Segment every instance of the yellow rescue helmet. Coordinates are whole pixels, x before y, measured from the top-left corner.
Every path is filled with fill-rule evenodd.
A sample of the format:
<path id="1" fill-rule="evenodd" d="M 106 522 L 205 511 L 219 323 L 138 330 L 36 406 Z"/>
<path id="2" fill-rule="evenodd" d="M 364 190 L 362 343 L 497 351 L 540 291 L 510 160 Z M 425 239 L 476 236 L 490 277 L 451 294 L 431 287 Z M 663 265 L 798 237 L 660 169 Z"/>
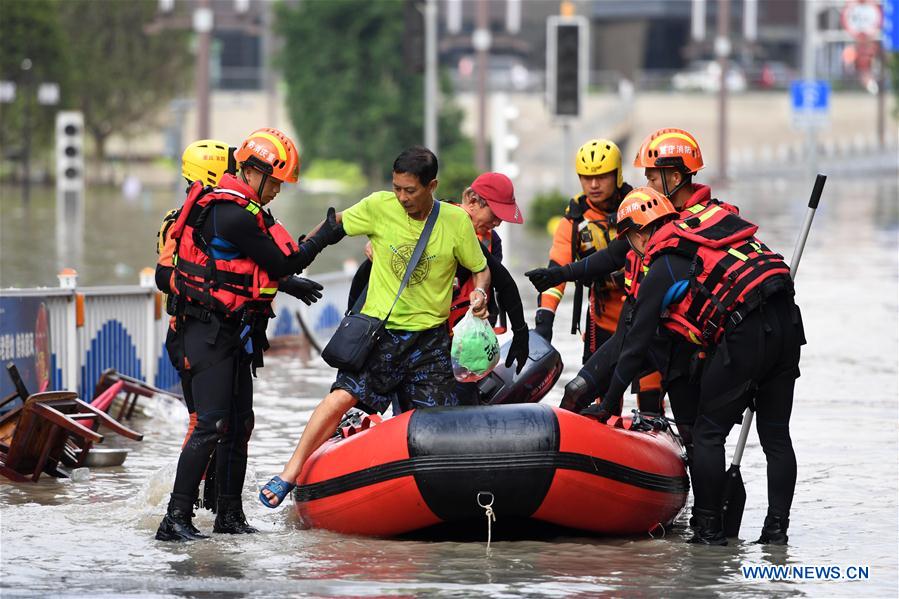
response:
<path id="1" fill-rule="evenodd" d="M 235 148 L 231 147 L 225 142 L 213 139 L 206 139 L 196 141 L 187 146 L 182 155 L 182 174 L 189 182 L 200 181 L 205 185 L 217 186 L 222 176 L 227 172 L 232 174 L 236 172 L 236 163 L 233 156 Z"/>
<path id="2" fill-rule="evenodd" d="M 617 181 L 616 185 L 619 189 L 623 184 L 623 180 L 621 152 L 618 147 L 613 141 L 606 139 L 594 139 L 587 142 L 580 147 L 576 155 L 575 166 L 577 174 L 584 176 L 593 176 L 617 171 Z"/>

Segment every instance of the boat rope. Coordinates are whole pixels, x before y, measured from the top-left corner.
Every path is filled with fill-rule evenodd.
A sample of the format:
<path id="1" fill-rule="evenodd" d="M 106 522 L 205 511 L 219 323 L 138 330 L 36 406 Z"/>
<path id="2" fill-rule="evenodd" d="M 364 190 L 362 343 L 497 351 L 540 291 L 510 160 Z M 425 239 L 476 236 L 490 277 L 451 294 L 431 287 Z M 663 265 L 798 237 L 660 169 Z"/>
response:
<path id="1" fill-rule="evenodd" d="M 484 509 L 487 522 L 487 543 L 486 548 L 489 554 L 492 537 L 492 523 L 496 521 L 495 513 L 492 507 L 495 499 L 493 493 L 488 491 L 482 491 L 477 493 L 477 502 L 479 506 Z M 489 498 L 489 503 L 486 503 L 481 499 L 482 495 Z"/>
<path id="2" fill-rule="evenodd" d="M 664 526 L 661 522 L 659 522 L 649 529 L 648 532 L 649 536 L 653 539 L 665 537 L 667 532 Z M 658 537 L 653 532 L 659 530 L 662 532 Z"/>

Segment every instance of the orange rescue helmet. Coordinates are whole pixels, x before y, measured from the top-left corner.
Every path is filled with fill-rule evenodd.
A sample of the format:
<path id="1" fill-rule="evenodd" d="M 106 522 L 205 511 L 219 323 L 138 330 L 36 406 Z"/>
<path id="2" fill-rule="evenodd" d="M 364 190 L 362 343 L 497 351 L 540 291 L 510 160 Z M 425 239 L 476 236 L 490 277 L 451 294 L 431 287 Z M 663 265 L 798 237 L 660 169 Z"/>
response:
<path id="1" fill-rule="evenodd" d="M 272 128 L 263 128 L 255 131 L 246 138 L 235 153 L 235 158 L 241 166 L 245 164 L 286 183 L 295 183 L 298 179 L 300 161 L 297 149 L 293 141 L 279 130 Z"/>
<path id="2" fill-rule="evenodd" d="M 617 212 L 617 230 L 619 237 L 629 230 L 641 231 L 646 227 L 664 218 L 678 213 L 671 203 L 665 196 L 649 187 L 639 187 L 628 193 L 620 205 Z"/>
<path id="3" fill-rule="evenodd" d="M 641 144 L 633 163 L 634 167 L 653 168 L 677 168 L 686 174 L 694 174 L 704 167 L 703 159 L 699 145 L 694 136 L 684 130 L 675 128 L 661 128 L 650 134 Z"/>

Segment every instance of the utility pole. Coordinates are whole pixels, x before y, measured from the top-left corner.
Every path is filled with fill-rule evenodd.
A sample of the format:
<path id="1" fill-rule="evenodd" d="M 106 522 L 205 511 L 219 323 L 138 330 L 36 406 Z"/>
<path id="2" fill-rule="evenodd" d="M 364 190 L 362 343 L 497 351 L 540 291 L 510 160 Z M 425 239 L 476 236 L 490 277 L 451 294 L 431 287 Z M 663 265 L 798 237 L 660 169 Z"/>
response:
<path id="1" fill-rule="evenodd" d="M 486 102 L 487 88 L 488 53 L 491 43 L 489 25 L 488 4 L 486 0 L 477 0 L 476 27 L 473 37 L 473 45 L 477 53 L 476 61 L 478 74 L 477 86 L 478 92 L 478 121 L 476 141 L 476 168 L 482 172 L 488 170 L 486 146 Z"/>
<path id="2" fill-rule="evenodd" d="M 32 68 L 33 64 L 31 59 L 26 57 L 21 62 L 20 67 L 23 72 L 23 87 L 25 91 L 23 95 L 25 99 L 23 121 L 24 125 L 23 136 L 23 151 L 22 164 L 24 173 L 23 176 L 23 200 L 24 204 L 28 205 L 30 201 L 30 180 L 31 176 L 30 172 L 31 142 L 32 138 L 31 129 L 31 106 L 33 90 L 32 81 Z"/>
<path id="3" fill-rule="evenodd" d="M 727 80 L 727 75 L 731 45 L 729 37 L 730 0 L 718 0 L 717 35 L 714 45 L 720 69 L 720 77 L 718 107 L 718 146 L 719 178 L 724 183 L 728 177 L 728 168 L 727 103 L 728 99 Z"/>
<path id="4" fill-rule="evenodd" d="M 424 116 L 425 124 L 425 146 L 431 150 L 434 154 L 438 154 L 438 133 L 439 93 L 437 72 L 438 68 L 437 59 L 438 11 L 437 0 L 427 0 L 424 7 L 425 51 L 425 112 Z"/>
<path id="5" fill-rule="evenodd" d="M 209 66 L 210 58 L 211 34 L 214 24 L 214 14 L 210 5 L 210 0 L 197 0 L 198 4 L 193 15 L 193 27 L 197 34 L 196 76 L 197 130 L 198 139 L 209 139 L 210 125 L 210 81 Z"/>
<path id="6" fill-rule="evenodd" d="M 807 82 L 812 82 L 816 80 L 817 21 L 817 13 L 816 2 L 807 1 L 803 3 L 803 18 L 803 59 L 802 63 L 803 79 Z M 813 125 L 806 128 L 806 155 L 809 162 L 808 166 L 811 174 L 817 172 L 817 150 L 816 131 Z"/>
<path id="7" fill-rule="evenodd" d="M 261 38 L 263 61 L 263 85 L 266 95 L 266 121 L 273 127 L 279 127 L 278 99 L 276 81 L 272 71 L 272 63 L 274 51 L 274 36 L 264 34 Z M 261 7 L 263 31 L 273 31 L 273 4 L 269 2 L 263 2 Z"/>
<path id="8" fill-rule="evenodd" d="M 211 96 L 210 73 L 211 49 L 214 29 L 237 31 L 260 37 L 265 64 L 263 86 L 273 94 L 275 87 L 270 71 L 270 57 L 273 48 L 270 39 L 271 8 L 269 0 L 257 0 L 256 5 L 261 6 L 261 23 L 257 24 L 256 19 L 247 19 L 246 14 L 250 5 L 250 0 L 233 0 L 234 11 L 221 10 L 217 21 L 214 10 L 222 4 L 223 0 L 194 0 L 194 12 L 189 16 L 174 13 L 175 0 L 159 0 L 159 12 L 157 18 L 142 27 L 147 34 L 161 34 L 168 30 L 193 30 L 197 35 L 197 43 L 195 63 L 195 105 L 197 116 L 197 139 L 210 138 L 211 124 L 210 100 Z M 273 99 L 266 108 L 268 118 L 275 118 L 278 110 Z"/>

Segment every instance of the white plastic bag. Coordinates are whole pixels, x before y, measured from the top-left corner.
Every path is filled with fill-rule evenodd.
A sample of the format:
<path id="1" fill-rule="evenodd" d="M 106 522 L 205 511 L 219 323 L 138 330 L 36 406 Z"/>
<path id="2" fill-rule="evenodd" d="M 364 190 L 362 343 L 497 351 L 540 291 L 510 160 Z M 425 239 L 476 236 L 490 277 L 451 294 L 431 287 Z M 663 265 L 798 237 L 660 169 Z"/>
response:
<path id="1" fill-rule="evenodd" d="M 454 378 L 460 382 L 475 382 L 489 374 L 498 363 L 500 355 L 498 339 L 488 321 L 477 317 L 469 310 L 453 329 L 453 336 L 451 350 L 451 354 Z"/>

